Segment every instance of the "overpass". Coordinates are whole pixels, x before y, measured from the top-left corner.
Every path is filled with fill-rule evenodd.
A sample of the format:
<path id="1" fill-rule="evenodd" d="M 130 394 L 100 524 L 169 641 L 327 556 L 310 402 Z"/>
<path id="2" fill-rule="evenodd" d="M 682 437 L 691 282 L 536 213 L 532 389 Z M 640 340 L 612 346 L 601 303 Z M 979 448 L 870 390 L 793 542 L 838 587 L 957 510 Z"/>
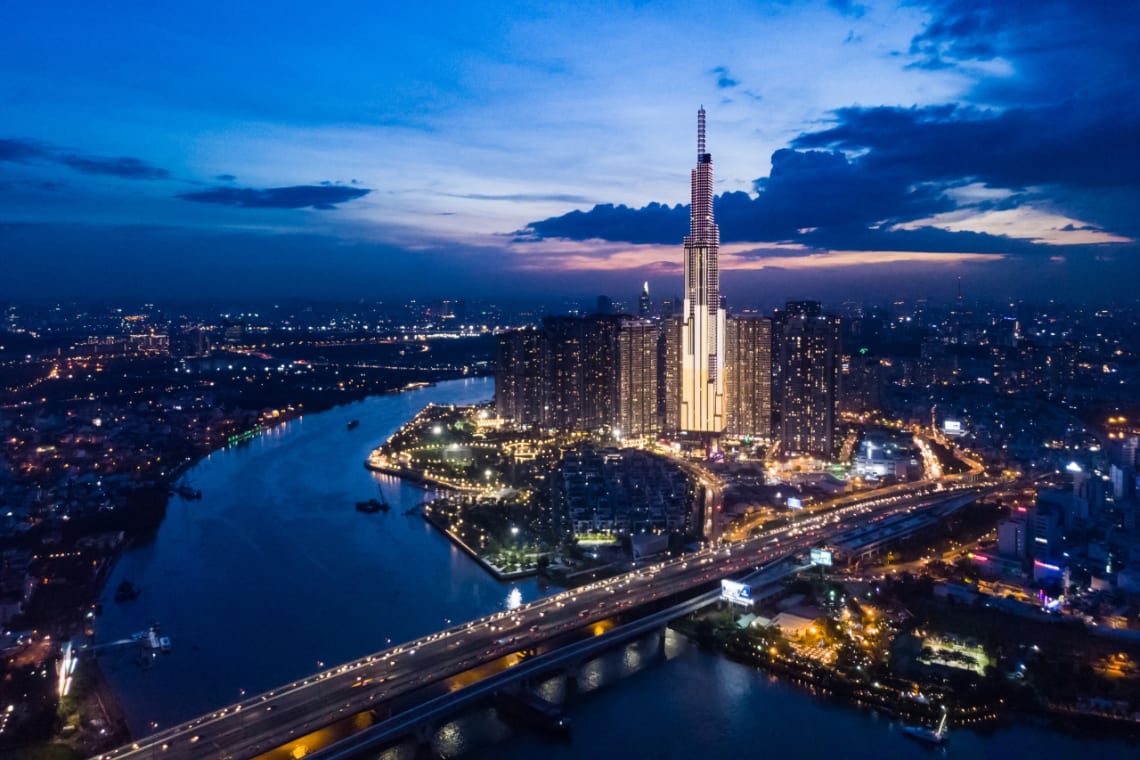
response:
<path id="1" fill-rule="evenodd" d="M 466 709 L 488 699 L 511 684 L 560 672 L 571 672 L 583 663 L 609 649 L 657 631 L 664 633 L 664 626 L 672 620 L 700 609 L 719 600 L 720 590 L 703 593 L 694 598 L 608 631 L 603 635 L 592 637 L 525 660 L 517 665 L 487 678 L 465 689 L 436 697 L 323 750 L 307 756 L 319 760 L 349 760 L 369 751 L 382 749 L 410 736 L 429 737 L 435 728 Z"/>
<path id="2" fill-rule="evenodd" d="M 976 497 L 983 487 L 958 482 L 945 489 L 869 496 L 823 514 L 818 513 L 749 541 L 717 546 L 543 598 L 512 611 L 499 612 L 387 649 L 249 698 L 97 756 L 98 760 L 153 758 L 255 758 L 301 737 L 353 718 L 363 731 L 346 744 L 382 742 L 406 734 L 412 725 L 427 725 L 519 678 L 554 669 L 597 650 L 646 633 L 696 605 L 707 604 L 713 587 L 723 578 L 754 572 L 859 526 L 895 515 L 929 509 L 951 500 Z M 608 633 L 581 640 L 596 625 Z M 517 653 L 525 650 L 539 653 L 520 661 Z"/>

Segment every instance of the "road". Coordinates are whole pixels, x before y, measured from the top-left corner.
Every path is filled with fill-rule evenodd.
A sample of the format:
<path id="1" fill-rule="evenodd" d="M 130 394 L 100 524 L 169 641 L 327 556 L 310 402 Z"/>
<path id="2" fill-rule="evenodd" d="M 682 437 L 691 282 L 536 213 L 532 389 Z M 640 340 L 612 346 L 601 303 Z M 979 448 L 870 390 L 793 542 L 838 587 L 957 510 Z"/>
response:
<path id="1" fill-rule="evenodd" d="M 393 700 L 430 688 L 457 688 L 491 674 L 478 669 L 515 652 L 544 646 L 552 639 L 597 627 L 603 632 L 609 619 L 705 590 L 721 579 L 770 566 L 846 530 L 905 511 L 918 511 L 982 486 L 956 482 L 937 491 L 933 485 L 914 492 L 867 495 L 824 513 L 816 513 L 747 541 L 714 545 L 695 553 L 633 569 L 627 573 L 449 628 L 313 675 L 231 705 L 98 756 L 98 760 L 149 758 L 251 758 L 351 715 L 370 710 L 386 718 Z"/>

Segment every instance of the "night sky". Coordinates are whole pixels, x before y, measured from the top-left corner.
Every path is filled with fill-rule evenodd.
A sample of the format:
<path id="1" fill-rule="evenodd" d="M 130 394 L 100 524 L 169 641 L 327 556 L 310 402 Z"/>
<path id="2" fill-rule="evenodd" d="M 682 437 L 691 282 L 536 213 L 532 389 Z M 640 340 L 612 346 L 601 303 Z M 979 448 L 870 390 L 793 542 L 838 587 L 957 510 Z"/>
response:
<path id="1" fill-rule="evenodd" d="M 7 2 L 0 11 L 0 299 L 524 297 L 605 293 L 632 301 L 645 279 L 657 298 L 679 291 L 697 107 L 706 106 L 715 171 L 723 289 L 732 304 L 773 303 L 788 298 L 953 297 L 960 276 L 967 295 L 1097 301 L 1135 300 L 1140 266 L 1140 5 L 1129 0 L 921 0 L 889 2 L 604 3 L 313 3 Z"/>

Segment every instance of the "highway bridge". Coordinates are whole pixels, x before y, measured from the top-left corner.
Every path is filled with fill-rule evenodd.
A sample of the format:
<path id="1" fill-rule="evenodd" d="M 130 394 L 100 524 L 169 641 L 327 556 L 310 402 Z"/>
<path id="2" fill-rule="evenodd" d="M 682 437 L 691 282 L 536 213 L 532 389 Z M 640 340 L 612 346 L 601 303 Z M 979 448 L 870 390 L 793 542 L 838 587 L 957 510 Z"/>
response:
<path id="1" fill-rule="evenodd" d="M 946 485 L 928 485 L 850 500 L 828 513 L 816 513 L 747 541 L 719 545 L 544 598 L 515 609 L 479 618 L 344 664 L 228 706 L 97 756 L 98 760 L 135 760 L 139 758 L 248 758 L 289 756 L 273 752 L 305 737 L 307 751 L 323 750 L 330 757 L 350 757 L 345 752 L 383 745 L 456 710 L 533 671 L 580 658 L 601 646 L 619 643 L 715 599 L 720 579 L 739 577 L 773 565 L 853 529 L 904 513 L 917 514 L 991 490 L 995 484 L 953 481 Z M 333 725 L 351 728 L 347 739 L 324 730 Z"/>

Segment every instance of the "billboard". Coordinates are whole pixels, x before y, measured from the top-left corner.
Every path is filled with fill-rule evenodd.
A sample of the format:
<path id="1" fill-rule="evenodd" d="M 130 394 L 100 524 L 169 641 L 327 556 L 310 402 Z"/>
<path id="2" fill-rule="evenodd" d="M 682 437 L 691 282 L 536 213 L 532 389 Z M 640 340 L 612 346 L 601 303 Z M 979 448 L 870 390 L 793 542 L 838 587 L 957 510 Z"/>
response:
<path id="1" fill-rule="evenodd" d="M 803 508 L 803 504 L 801 499 L 794 497 L 788 497 L 787 502 L 787 507 L 790 509 L 796 509 L 798 510 Z"/>
<path id="2" fill-rule="evenodd" d="M 962 422 L 958 420 L 946 419 L 943 423 L 943 433 L 947 435 L 952 435 L 959 436 L 964 434 Z"/>
<path id="3" fill-rule="evenodd" d="M 752 606 L 751 589 L 749 585 L 726 579 L 721 581 L 721 599 L 736 604 L 744 606 Z"/>
<path id="4" fill-rule="evenodd" d="M 810 548 L 810 560 L 813 565 L 824 566 L 829 567 L 833 565 L 833 551 L 821 548 Z"/>

